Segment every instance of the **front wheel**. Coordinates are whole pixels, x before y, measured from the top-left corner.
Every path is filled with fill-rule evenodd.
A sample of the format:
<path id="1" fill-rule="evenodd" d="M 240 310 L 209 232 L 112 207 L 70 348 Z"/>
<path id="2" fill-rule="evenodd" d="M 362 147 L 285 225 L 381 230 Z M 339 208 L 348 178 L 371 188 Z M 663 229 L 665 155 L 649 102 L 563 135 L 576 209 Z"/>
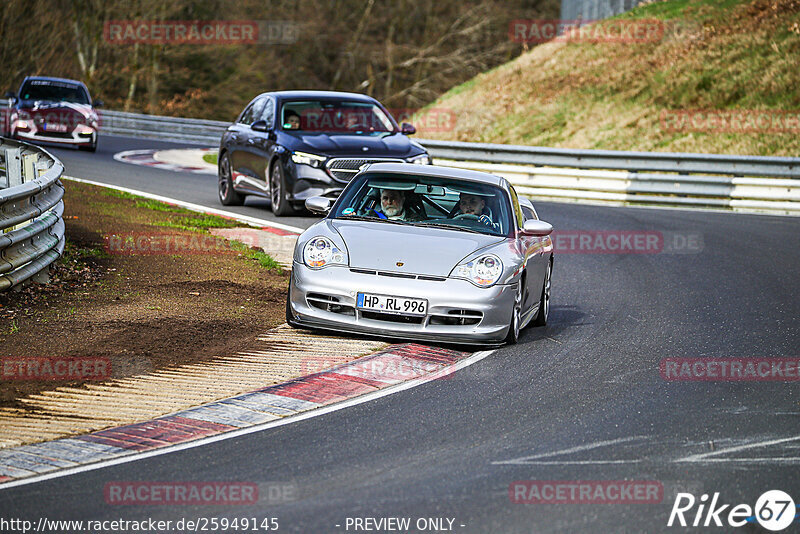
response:
<path id="1" fill-rule="evenodd" d="M 87 151 L 92 153 L 96 152 L 97 148 L 97 140 L 96 135 L 93 139 L 92 143 L 89 145 L 80 145 L 78 146 L 79 150 Z"/>
<path id="2" fill-rule="evenodd" d="M 549 315 L 551 292 L 551 284 L 552 262 L 548 262 L 544 280 L 538 313 L 533 323 L 534 326 L 545 326 Z"/>
<path id="3" fill-rule="evenodd" d="M 505 343 L 511 345 L 518 343 L 521 327 L 521 310 L 522 306 L 524 281 L 520 280 L 518 283 L 518 287 L 512 309 L 511 321 Z"/>
<path id="4" fill-rule="evenodd" d="M 226 205 L 242 205 L 244 200 L 243 196 L 235 191 L 233 185 L 229 158 L 228 154 L 223 154 L 220 158 L 218 174 L 218 193 L 221 204 Z"/>
<path id="5" fill-rule="evenodd" d="M 288 325 L 294 328 L 298 328 L 294 320 L 294 316 L 291 307 L 291 295 L 292 279 L 292 275 L 290 274 L 289 286 L 287 290 L 286 305 L 286 321 Z"/>
<path id="6" fill-rule="evenodd" d="M 293 214 L 294 210 L 286 197 L 286 184 L 280 162 L 276 161 L 273 166 L 270 175 L 270 196 L 273 213 L 277 216 L 287 216 Z"/>

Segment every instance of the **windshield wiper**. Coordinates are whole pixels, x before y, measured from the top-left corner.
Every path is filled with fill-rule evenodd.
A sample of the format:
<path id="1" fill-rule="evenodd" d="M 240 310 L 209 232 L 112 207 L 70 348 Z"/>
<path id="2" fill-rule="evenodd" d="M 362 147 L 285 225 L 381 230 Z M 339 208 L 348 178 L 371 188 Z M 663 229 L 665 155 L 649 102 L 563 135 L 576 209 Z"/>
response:
<path id="1" fill-rule="evenodd" d="M 376 222 L 384 222 L 394 224 L 406 224 L 406 222 L 401 220 L 384 219 L 377 217 L 371 217 L 355 215 L 349 215 L 347 216 L 341 216 L 334 218 L 337 220 L 344 220 L 342 221 L 354 220 Z"/>
<path id="2" fill-rule="evenodd" d="M 458 231 L 462 231 L 484 235 L 492 235 L 469 228 L 459 226 L 455 226 L 439 223 L 416 223 L 413 225 L 419 227 L 436 228 L 454 230 Z"/>

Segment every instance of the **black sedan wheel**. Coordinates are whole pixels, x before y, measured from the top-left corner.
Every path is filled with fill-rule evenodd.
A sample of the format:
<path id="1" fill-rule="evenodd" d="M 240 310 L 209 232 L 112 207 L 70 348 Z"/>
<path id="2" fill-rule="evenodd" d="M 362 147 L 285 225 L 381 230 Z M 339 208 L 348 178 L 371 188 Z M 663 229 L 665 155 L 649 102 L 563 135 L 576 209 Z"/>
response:
<path id="1" fill-rule="evenodd" d="M 281 166 L 277 161 L 273 166 L 270 175 L 270 195 L 272 210 L 276 216 L 286 216 L 294 213 L 294 209 L 286 198 L 286 185 Z"/>
<path id="2" fill-rule="evenodd" d="M 244 200 L 243 196 L 234 190 L 231 174 L 229 158 L 227 154 L 223 154 L 220 159 L 219 166 L 219 175 L 218 190 L 220 202 L 224 205 L 242 205 Z"/>

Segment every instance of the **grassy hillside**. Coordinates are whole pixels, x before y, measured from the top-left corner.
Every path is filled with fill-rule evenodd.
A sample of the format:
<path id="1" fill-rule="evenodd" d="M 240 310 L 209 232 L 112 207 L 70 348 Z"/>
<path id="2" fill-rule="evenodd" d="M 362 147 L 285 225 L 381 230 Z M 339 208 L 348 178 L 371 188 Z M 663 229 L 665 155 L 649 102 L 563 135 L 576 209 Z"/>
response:
<path id="1" fill-rule="evenodd" d="M 420 137 L 429 138 L 579 148 L 800 156 L 800 126 L 796 119 L 800 113 L 800 0 L 723 0 L 674 0 L 648 4 L 618 17 L 625 19 L 657 19 L 664 21 L 665 35 L 658 42 L 638 43 L 549 42 L 535 47 L 518 58 L 450 90 L 429 107 L 453 111 L 457 119 L 453 128 L 442 131 L 420 127 Z M 754 116 L 749 110 L 793 110 L 795 122 L 789 124 L 791 133 L 670 130 L 660 116 L 676 110 L 740 110 L 740 116 Z"/>

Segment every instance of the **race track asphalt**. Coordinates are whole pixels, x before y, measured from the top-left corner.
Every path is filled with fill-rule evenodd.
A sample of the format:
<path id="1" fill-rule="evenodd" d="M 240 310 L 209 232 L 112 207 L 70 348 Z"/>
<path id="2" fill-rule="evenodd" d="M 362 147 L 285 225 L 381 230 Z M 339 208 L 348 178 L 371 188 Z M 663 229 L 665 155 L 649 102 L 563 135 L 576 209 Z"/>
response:
<path id="1" fill-rule="evenodd" d="M 503 348 L 454 376 L 315 418 L 205 446 L 0 491 L 0 516 L 7 518 L 89 519 L 278 518 L 281 532 L 356 532 L 347 519 L 396 517 L 453 519 L 454 532 L 665 532 L 686 530 L 666 527 L 676 487 L 696 495 L 719 493 L 720 503 L 752 505 L 765 490 L 781 489 L 800 501 L 800 382 L 665 381 L 658 370 L 664 358 L 800 358 L 800 219 L 727 213 L 591 206 L 536 202 L 540 217 L 559 230 L 660 232 L 670 238 L 691 236 L 701 244 L 683 253 L 621 254 L 574 253 L 557 255 L 553 276 L 553 305 L 549 326 L 524 330 L 520 344 Z M 52 150 L 65 164 L 67 174 L 217 207 L 215 178 L 139 167 L 112 160 L 115 151 L 176 145 L 144 140 L 103 138 L 96 155 L 63 149 Z M 258 504 L 242 506 L 112 505 L 104 500 L 104 486 L 111 481 L 239 481 L 291 488 L 291 498 L 270 502 L 267 488 Z M 518 481 L 634 480 L 660 482 L 668 495 L 658 504 L 522 504 L 510 502 L 509 484 Z M 271 219 L 263 202 L 239 208 L 244 214 Z M 297 216 L 279 222 L 306 227 L 314 219 Z M 693 521 L 697 506 L 686 517 Z"/>

